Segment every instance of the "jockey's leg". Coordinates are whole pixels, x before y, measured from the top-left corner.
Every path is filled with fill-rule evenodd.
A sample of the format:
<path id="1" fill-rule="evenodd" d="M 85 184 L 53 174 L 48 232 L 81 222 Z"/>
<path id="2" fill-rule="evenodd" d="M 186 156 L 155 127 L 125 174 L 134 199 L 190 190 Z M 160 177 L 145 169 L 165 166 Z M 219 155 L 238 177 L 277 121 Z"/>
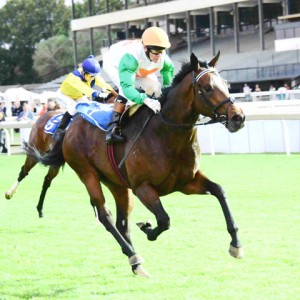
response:
<path id="1" fill-rule="evenodd" d="M 65 133 L 65 130 L 68 125 L 70 121 L 73 116 L 67 111 L 66 111 L 63 116 L 57 129 L 53 135 L 53 138 L 56 142 L 62 139 Z"/>
<path id="2" fill-rule="evenodd" d="M 70 97 L 65 95 L 59 91 L 58 92 L 60 93 L 60 97 L 63 101 L 67 111 L 64 114 L 57 129 L 53 135 L 53 139 L 54 139 L 56 143 L 62 140 L 65 134 L 65 130 L 67 127 L 71 119 L 76 113 L 76 106 L 77 102 L 85 102 L 85 99 L 81 99 L 81 98 L 75 101 Z"/>
<path id="3" fill-rule="evenodd" d="M 121 115 L 125 109 L 125 105 L 127 101 L 127 99 L 120 95 L 119 95 L 115 101 L 114 103 L 113 112 L 107 129 L 106 138 L 106 143 L 108 144 L 117 143 L 121 143 L 125 141 L 125 137 L 121 135 L 121 133 L 117 130 L 116 130 L 119 125 L 119 121 Z"/>

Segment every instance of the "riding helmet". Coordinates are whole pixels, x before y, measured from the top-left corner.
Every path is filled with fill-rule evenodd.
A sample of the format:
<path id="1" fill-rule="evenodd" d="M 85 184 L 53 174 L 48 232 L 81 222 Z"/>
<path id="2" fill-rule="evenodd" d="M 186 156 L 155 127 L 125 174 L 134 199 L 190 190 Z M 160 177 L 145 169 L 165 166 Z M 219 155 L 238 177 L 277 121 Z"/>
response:
<path id="1" fill-rule="evenodd" d="M 142 36 L 142 41 L 144 46 L 149 47 L 156 47 L 164 49 L 168 48 L 172 47 L 171 46 L 168 36 L 165 31 L 158 27 L 152 26 L 154 27 L 150 27 L 145 30 Z"/>
<path id="2" fill-rule="evenodd" d="M 84 72 L 87 73 L 92 74 L 90 75 L 95 76 L 100 72 L 101 68 L 99 63 L 94 57 L 94 55 L 90 55 L 88 58 L 83 61 L 82 66 Z"/>

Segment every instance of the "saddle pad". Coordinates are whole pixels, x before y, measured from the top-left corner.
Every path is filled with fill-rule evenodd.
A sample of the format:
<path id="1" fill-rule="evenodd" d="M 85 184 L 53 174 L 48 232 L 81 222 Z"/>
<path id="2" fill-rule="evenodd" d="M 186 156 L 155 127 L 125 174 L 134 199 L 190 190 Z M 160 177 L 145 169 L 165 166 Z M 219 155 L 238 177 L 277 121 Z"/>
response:
<path id="1" fill-rule="evenodd" d="M 44 129 L 44 133 L 45 132 L 49 134 L 54 134 L 63 116 L 63 114 L 58 114 L 49 119 L 45 125 Z M 70 122 L 68 126 L 70 125 L 71 121 Z"/>
<path id="2" fill-rule="evenodd" d="M 112 104 L 103 104 L 96 102 L 92 102 L 88 103 L 78 103 L 76 106 L 77 113 L 75 116 L 79 114 L 89 122 L 104 131 L 107 131 L 107 126 L 110 120 L 112 114 L 113 106 Z M 53 134 L 56 130 L 62 118 L 63 114 L 58 114 L 60 115 L 56 115 L 49 119 L 45 126 L 44 131 L 49 134 Z M 69 123 L 67 127 L 68 128 L 73 120 L 73 117 Z"/>
<path id="3" fill-rule="evenodd" d="M 92 124 L 104 131 L 106 131 L 112 115 L 113 111 L 113 104 L 104 104 L 93 101 L 89 102 L 78 103 L 76 106 L 77 113 L 75 116 L 79 114 L 85 119 Z M 53 134 L 56 130 L 62 118 L 63 114 L 53 116 L 51 119 L 49 119 L 45 126 L 44 130 L 46 133 Z M 121 117 L 127 116 L 127 118 L 135 113 L 142 105 L 132 105 L 126 109 L 126 113 Z M 73 120 L 73 117 L 69 123 L 67 127 L 68 128 Z"/>
<path id="4" fill-rule="evenodd" d="M 113 111 L 113 104 L 105 104 L 92 101 L 92 102 L 85 103 L 87 102 L 82 103 L 78 103 L 76 106 L 77 113 L 79 114 L 92 124 L 98 127 L 102 130 L 106 131 L 109 123 L 110 122 Z"/>

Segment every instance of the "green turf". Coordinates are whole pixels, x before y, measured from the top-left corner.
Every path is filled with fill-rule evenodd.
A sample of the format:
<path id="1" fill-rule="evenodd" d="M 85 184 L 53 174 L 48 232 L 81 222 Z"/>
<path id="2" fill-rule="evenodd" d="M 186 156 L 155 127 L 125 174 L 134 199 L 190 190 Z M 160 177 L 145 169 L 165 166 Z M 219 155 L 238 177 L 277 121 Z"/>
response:
<path id="1" fill-rule="evenodd" d="M 4 193 L 15 181 L 25 157 L 21 155 L 0 156 L 0 299 L 111 299 L 115 300 L 134 299 L 140 300 L 199 299 L 250 299 L 300 299 L 300 203 L 299 198 L 300 186 L 300 155 L 261 154 L 257 155 L 204 155 L 201 159 L 201 168 L 210 179 L 221 184 L 227 193 L 234 215 L 239 226 L 240 237 L 245 249 L 245 259 L 235 260 L 228 253 L 230 238 L 226 230 L 223 216 L 217 200 L 211 196 L 187 196 L 177 193 L 162 198 L 163 205 L 171 218 L 171 229 L 163 234 L 154 242 L 149 242 L 134 223 L 150 219 L 154 222 L 153 216 L 136 198 L 131 220 L 132 226 L 132 239 L 136 249 L 145 259 L 144 267 L 153 275 L 148 279 L 134 276 L 127 261 L 113 237 L 101 225 L 96 224 L 86 191 L 75 174 L 68 166 L 57 177 L 47 194 L 43 219 L 39 219 L 35 208 L 47 168 L 38 165 L 21 185 L 11 201 L 4 199 Z M 107 192 L 108 205 L 115 216 L 114 201 Z"/>

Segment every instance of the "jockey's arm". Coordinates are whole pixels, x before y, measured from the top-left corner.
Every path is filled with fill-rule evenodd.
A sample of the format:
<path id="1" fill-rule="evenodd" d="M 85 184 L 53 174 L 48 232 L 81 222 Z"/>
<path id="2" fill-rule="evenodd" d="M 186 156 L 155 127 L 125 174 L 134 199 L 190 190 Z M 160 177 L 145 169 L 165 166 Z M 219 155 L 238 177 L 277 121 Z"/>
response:
<path id="1" fill-rule="evenodd" d="M 90 87 L 83 82 L 79 77 L 71 73 L 67 77 L 61 86 L 61 89 L 63 93 L 70 95 L 73 99 L 77 99 L 81 97 L 84 95 L 88 97 L 92 97 L 92 94 L 95 90 Z M 71 94 L 75 94 L 73 98 Z"/>
<path id="2" fill-rule="evenodd" d="M 160 72 L 162 76 L 163 82 L 163 86 L 166 87 L 170 85 L 171 85 L 173 79 L 174 73 L 174 65 L 170 58 L 166 54 L 164 62 L 163 67 Z"/>
<path id="3" fill-rule="evenodd" d="M 118 95 L 112 87 L 99 75 L 97 75 L 95 79 L 95 85 L 99 86 L 101 88 L 105 91 L 107 91 L 111 93 L 115 96 L 117 96 Z"/>
<path id="4" fill-rule="evenodd" d="M 122 58 L 119 64 L 118 71 L 120 80 L 120 84 L 125 97 L 134 102 L 137 104 L 142 104 L 147 97 L 148 96 L 144 93 L 139 93 L 135 88 L 135 82 L 136 74 L 138 67 L 138 62 L 135 57 L 129 54 L 125 54 Z"/>

